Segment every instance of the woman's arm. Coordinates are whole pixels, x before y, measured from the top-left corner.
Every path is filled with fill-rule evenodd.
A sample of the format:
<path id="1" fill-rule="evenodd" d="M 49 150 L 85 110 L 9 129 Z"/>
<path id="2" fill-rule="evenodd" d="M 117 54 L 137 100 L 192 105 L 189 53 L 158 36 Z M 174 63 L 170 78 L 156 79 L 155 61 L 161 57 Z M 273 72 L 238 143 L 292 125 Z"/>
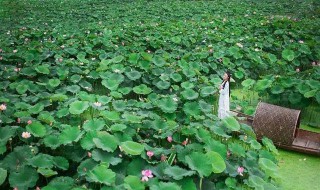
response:
<path id="1" fill-rule="evenodd" d="M 225 95 L 229 93 L 229 83 L 228 80 L 225 84 L 224 88 L 220 90 L 220 93 L 223 95 Z"/>

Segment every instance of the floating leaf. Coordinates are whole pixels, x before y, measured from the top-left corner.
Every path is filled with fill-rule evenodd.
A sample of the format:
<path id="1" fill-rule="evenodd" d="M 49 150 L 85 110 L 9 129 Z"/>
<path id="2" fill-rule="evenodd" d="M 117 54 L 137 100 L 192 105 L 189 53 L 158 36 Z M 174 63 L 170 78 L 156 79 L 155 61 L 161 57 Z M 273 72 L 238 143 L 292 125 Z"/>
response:
<path id="1" fill-rule="evenodd" d="M 48 84 L 52 87 L 56 87 L 60 85 L 60 80 L 58 79 L 49 79 L 49 80 Z"/>
<path id="2" fill-rule="evenodd" d="M 169 166 L 171 167 L 167 167 L 164 171 L 164 174 L 169 175 L 167 176 L 171 177 L 176 180 L 180 180 L 184 178 L 186 176 L 191 176 L 195 174 L 195 172 L 193 171 L 189 171 L 185 169 L 181 168 L 177 166 Z"/>
<path id="3" fill-rule="evenodd" d="M 49 74 L 50 73 L 49 66 L 50 65 L 44 64 L 40 65 L 39 65 L 35 67 L 35 70 L 39 73 L 45 74 Z"/>
<path id="4" fill-rule="evenodd" d="M 136 94 L 144 94 L 144 95 L 148 94 L 152 92 L 152 89 L 148 87 L 144 84 L 141 84 L 141 85 L 134 87 L 133 90 Z"/>
<path id="5" fill-rule="evenodd" d="M 115 173 L 105 165 L 103 164 L 102 164 L 95 167 L 88 173 L 88 177 L 90 180 L 91 181 L 101 183 L 107 185 L 111 185 L 115 183 L 116 177 L 116 173 Z"/>
<path id="6" fill-rule="evenodd" d="M 9 178 L 9 182 L 11 187 L 15 187 L 22 190 L 26 190 L 35 186 L 39 176 L 35 169 L 34 169 L 30 167 L 22 167 L 24 168 L 20 168 L 18 171 L 14 171 L 10 172 Z"/>
<path id="7" fill-rule="evenodd" d="M 131 80 L 136 80 L 140 78 L 141 77 L 141 73 L 135 70 L 131 70 L 133 71 L 127 72 L 125 73 L 127 77 Z"/>
<path id="8" fill-rule="evenodd" d="M 92 139 L 94 140 L 93 141 L 97 147 L 108 152 L 113 152 L 117 147 L 119 143 L 117 138 L 115 136 L 111 135 L 108 133 L 104 131 L 100 132 L 98 132 L 97 137 Z"/>
<path id="9" fill-rule="evenodd" d="M 27 131 L 31 133 L 33 136 L 37 137 L 41 137 L 45 136 L 47 132 L 46 127 L 41 124 L 40 122 L 35 121 L 33 122 L 26 127 Z"/>
<path id="10" fill-rule="evenodd" d="M 59 139 L 60 143 L 64 145 L 69 144 L 73 142 L 76 142 L 80 139 L 83 134 L 83 132 L 81 132 L 81 130 L 77 127 L 69 127 L 71 126 L 64 128 L 59 137 Z"/>
<path id="11" fill-rule="evenodd" d="M 144 148 L 145 147 L 141 144 L 131 141 L 128 141 L 121 143 L 121 145 L 120 145 L 124 152 L 131 155 L 139 155 L 143 152 Z"/>
<path id="12" fill-rule="evenodd" d="M 165 65 L 166 62 L 165 61 L 163 58 L 157 55 L 155 56 L 154 56 L 152 60 L 155 65 L 159 67 L 160 67 L 164 65 Z"/>
<path id="13" fill-rule="evenodd" d="M 89 107 L 89 103 L 85 101 L 75 101 L 71 103 L 69 108 L 69 112 L 72 114 L 78 115 L 82 113 Z"/>
<path id="14" fill-rule="evenodd" d="M 200 115 L 200 107 L 198 103 L 196 102 L 188 102 L 184 104 L 183 109 L 183 110 L 187 115 L 196 116 Z"/>
<path id="15" fill-rule="evenodd" d="M 168 113 L 172 113 L 176 111 L 178 105 L 179 104 L 170 97 L 165 97 L 167 98 L 163 98 L 157 101 L 157 105 L 163 112 Z"/>
<path id="16" fill-rule="evenodd" d="M 188 100 L 193 100 L 198 98 L 199 94 L 193 90 L 191 89 L 187 89 L 181 92 L 181 93 L 184 98 Z"/>
<path id="17" fill-rule="evenodd" d="M 189 155 L 185 156 L 185 158 L 186 162 L 191 169 L 196 171 L 199 173 L 200 177 L 205 177 L 209 176 L 212 172 L 212 164 L 211 162 L 205 154 L 198 152 L 193 152 Z"/>
<path id="18" fill-rule="evenodd" d="M 105 124 L 104 120 L 100 119 L 94 119 L 90 120 L 84 123 L 83 128 L 84 130 L 89 131 L 98 131 L 102 129 L 105 125 Z"/>
<path id="19" fill-rule="evenodd" d="M 160 81 L 156 83 L 156 85 L 160 90 L 164 90 L 169 88 L 170 86 L 170 82 L 164 81 Z"/>
<path id="20" fill-rule="evenodd" d="M 100 113 L 100 115 L 107 119 L 111 121 L 115 121 L 120 119 L 120 114 L 118 112 L 114 111 L 104 111 Z"/>

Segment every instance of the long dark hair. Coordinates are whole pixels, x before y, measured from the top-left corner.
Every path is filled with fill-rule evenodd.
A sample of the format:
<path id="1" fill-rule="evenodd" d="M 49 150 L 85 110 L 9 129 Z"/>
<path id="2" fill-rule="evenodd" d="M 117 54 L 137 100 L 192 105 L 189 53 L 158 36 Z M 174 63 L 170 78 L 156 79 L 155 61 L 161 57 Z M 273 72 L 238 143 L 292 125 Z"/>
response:
<path id="1" fill-rule="evenodd" d="M 223 90 L 225 87 L 226 82 L 229 82 L 229 98 L 230 96 L 230 79 L 232 75 L 230 72 L 231 71 L 226 71 L 225 73 L 227 74 L 228 78 L 228 80 L 226 81 L 223 80 L 222 84 Z"/>

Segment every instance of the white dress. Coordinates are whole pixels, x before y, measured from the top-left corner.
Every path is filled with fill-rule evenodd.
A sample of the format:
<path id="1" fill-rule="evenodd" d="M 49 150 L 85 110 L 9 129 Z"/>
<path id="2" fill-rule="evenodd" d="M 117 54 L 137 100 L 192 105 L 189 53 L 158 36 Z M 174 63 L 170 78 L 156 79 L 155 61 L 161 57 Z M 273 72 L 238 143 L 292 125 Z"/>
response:
<path id="1" fill-rule="evenodd" d="M 230 105 L 229 98 L 229 82 L 227 81 L 224 88 L 219 91 L 220 93 L 219 99 L 218 116 L 221 120 L 222 119 L 229 116 L 230 109 L 229 106 Z"/>

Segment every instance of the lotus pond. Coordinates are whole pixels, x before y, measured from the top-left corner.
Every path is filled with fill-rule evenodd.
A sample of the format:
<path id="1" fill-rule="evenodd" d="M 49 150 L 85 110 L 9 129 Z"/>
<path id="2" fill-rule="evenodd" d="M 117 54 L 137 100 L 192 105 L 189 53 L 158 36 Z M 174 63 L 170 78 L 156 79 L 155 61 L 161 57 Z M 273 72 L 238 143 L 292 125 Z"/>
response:
<path id="1" fill-rule="evenodd" d="M 237 118 L 230 117 L 223 120 L 218 119 L 216 113 L 217 91 L 221 81 L 220 77 L 227 68 L 233 73 L 232 89 L 239 89 L 250 97 L 259 97 L 246 100 L 234 96 L 230 107 L 253 115 L 255 101 L 260 99 L 281 105 L 305 110 L 304 125 L 315 131 L 319 126 L 320 84 L 320 4 L 316 1 L 271 0 L 259 1 L 248 0 L 190 1 L 154 1 L 52 0 L 48 1 L 34 0 L 23 1 L 11 0 L 1 0 L 0 8 L 0 188 L 17 190 L 32 189 L 53 190 L 57 189 L 70 190 L 90 189 L 112 190 L 116 189 L 139 190 L 147 189 L 154 190 L 269 189 L 281 189 L 291 182 L 283 181 L 283 173 L 290 172 L 293 165 L 283 166 L 281 157 L 284 153 L 276 149 L 271 140 L 264 138 L 259 142 L 250 126 L 238 123 Z M 309 172 L 319 163 L 319 159 L 313 159 Z M 289 161 L 296 161 L 288 156 L 283 157 Z"/>

